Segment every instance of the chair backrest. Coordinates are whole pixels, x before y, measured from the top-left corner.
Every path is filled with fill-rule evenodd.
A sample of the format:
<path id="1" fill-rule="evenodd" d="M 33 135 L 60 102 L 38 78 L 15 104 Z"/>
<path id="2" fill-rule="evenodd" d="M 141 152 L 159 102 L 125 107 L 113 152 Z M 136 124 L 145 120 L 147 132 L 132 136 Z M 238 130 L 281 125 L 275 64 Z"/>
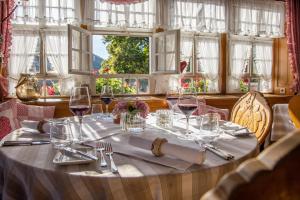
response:
<path id="1" fill-rule="evenodd" d="M 229 173 L 222 178 L 215 188 L 212 189 L 202 196 L 201 200 L 234 200 L 241 199 L 245 200 L 250 199 L 260 200 L 279 199 L 285 200 L 298 199 L 300 198 L 300 175 L 299 171 L 300 167 L 300 128 L 294 132 L 286 136 L 268 148 L 255 158 L 244 162 L 234 171 Z"/>
<path id="2" fill-rule="evenodd" d="M 300 128 L 300 95 L 297 95 L 293 96 L 290 100 L 288 105 L 288 109 L 289 115 L 296 128 Z"/>
<path id="3" fill-rule="evenodd" d="M 231 121 L 246 127 L 255 134 L 258 140 L 259 144 L 262 144 L 270 130 L 272 122 L 272 111 L 267 101 L 261 93 L 255 91 L 251 91 L 242 96 L 235 104 L 232 110 L 231 117 Z"/>

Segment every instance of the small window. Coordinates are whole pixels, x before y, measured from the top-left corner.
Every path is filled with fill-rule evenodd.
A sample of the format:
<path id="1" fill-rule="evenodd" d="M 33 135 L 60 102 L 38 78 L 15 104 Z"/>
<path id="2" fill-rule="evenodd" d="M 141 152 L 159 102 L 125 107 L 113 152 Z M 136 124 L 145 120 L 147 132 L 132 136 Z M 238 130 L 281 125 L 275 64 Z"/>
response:
<path id="1" fill-rule="evenodd" d="M 71 74 L 83 74 L 90 75 L 92 72 L 92 58 L 93 58 L 91 50 L 92 48 L 92 44 L 91 33 L 88 31 L 84 29 L 70 25 L 68 25 L 68 52 L 69 56 L 68 60 L 69 72 Z"/>
<path id="2" fill-rule="evenodd" d="M 230 61 L 227 86 L 227 91 L 231 93 L 240 93 L 246 92 L 250 90 L 255 90 L 263 92 L 272 92 L 272 74 L 273 56 L 273 52 L 272 41 L 264 40 L 256 40 L 230 40 Z"/>
<path id="3" fill-rule="evenodd" d="M 152 49 L 152 57 L 153 61 L 152 66 L 152 73 L 162 73 L 177 74 L 179 71 L 178 67 L 179 63 L 180 47 L 179 43 L 180 41 L 180 30 L 170 30 L 172 31 L 168 31 L 154 34 L 153 36 Z"/>

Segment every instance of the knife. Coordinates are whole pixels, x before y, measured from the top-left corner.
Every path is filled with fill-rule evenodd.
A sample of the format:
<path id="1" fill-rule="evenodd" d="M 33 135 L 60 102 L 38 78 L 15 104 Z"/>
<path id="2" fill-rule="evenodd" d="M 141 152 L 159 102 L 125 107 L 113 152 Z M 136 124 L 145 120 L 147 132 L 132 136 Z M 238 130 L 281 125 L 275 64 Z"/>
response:
<path id="1" fill-rule="evenodd" d="M 78 150 L 68 147 L 64 147 L 62 150 L 66 152 L 68 155 L 68 153 L 72 155 L 72 154 L 79 155 L 82 157 L 87 159 L 98 160 L 98 157 L 82 151 Z"/>
<path id="2" fill-rule="evenodd" d="M 205 144 L 202 146 L 206 149 L 207 149 L 212 152 L 226 160 L 230 160 L 234 158 L 234 156 L 214 146 L 210 144 Z"/>
<path id="3" fill-rule="evenodd" d="M 2 145 L 3 146 L 26 146 L 35 145 L 50 144 L 50 141 L 48 140 L 34 140 L 32 141 L 4 141 Z"/>

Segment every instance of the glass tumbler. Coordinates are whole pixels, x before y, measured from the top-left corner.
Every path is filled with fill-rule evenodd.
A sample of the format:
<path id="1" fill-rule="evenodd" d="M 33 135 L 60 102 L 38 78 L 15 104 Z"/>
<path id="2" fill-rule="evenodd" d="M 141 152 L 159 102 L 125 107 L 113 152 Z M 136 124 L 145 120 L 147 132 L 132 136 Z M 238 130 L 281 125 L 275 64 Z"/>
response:
<path id="1" fill-rule="evenodd" d="M 220 133 L 219 132 L 219 125 L 220 115 L 217 113 L 208 113 L 206 114 L 201 116 L 200 123 L 200 137 L 202 137 L 202 139 L 208 141 L 206 142 L 211 142 L 215 140 L 215 138 L 219 137 Z"/>
<path id="2" fill-rule="evenodd" d="M 172 110 L 162 109 L 161 110 L 157 110 L 156 113 L 156 125 L 164 128 L 172 128 L 173 126 L 173 122 L 172 115 L 173 117 L 173 112 Z"/>
<path id="3" fill-rule="evenodd" d="M 51 120 L 50 123 L 50 141 L 55 149 L 61 149 L 65 147 L 69 146 L 72 144 L 73 138 L 72 132 L 70 126 L 70 121 L 68 120 Z"/>

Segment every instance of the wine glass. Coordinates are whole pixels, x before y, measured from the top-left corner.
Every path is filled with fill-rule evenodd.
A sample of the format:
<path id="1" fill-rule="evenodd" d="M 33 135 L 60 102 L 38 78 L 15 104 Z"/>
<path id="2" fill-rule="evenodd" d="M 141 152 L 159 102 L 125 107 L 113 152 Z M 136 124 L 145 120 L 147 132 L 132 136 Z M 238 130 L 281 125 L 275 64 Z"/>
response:
<path id="1" fill-rule="evenodd" d="M 109 118 L 109 114 L 108 109 L 109 104 L 112 102 L 113 96 L 113 91 L 111 86 L 106 85 L 102 87 L 102 90 L 100 96 L 101 101 L 105 104 L 106 110 L 106 117 Z"/>
<path id="2" fill-rule="evenodd" d="M 83 141 L 82 128 L 83 115 L 84 115 L 90 110 L 91 104 L 90 98 L 89 91 L 87 87 L 73 87 L 71 91 L 69 106 L 70 111 L 74 114 L 73 115 L 77 116 L 79 120 L 80 127 L 79 131 L 78 140 L 79 143 Z"/>
<path id="3" fill-rule="evenodd" d="M 198 108 L 198 100 L 196 96 L 189 94 L 181 94 L 179 97 L 177 104 L 177 105 L 180 110 L 186 117 L 186 133 L 184 138 L 186 139 L 190 139 L 189 133 L 189 121 L 190 115 L 195 112 Z"/>

